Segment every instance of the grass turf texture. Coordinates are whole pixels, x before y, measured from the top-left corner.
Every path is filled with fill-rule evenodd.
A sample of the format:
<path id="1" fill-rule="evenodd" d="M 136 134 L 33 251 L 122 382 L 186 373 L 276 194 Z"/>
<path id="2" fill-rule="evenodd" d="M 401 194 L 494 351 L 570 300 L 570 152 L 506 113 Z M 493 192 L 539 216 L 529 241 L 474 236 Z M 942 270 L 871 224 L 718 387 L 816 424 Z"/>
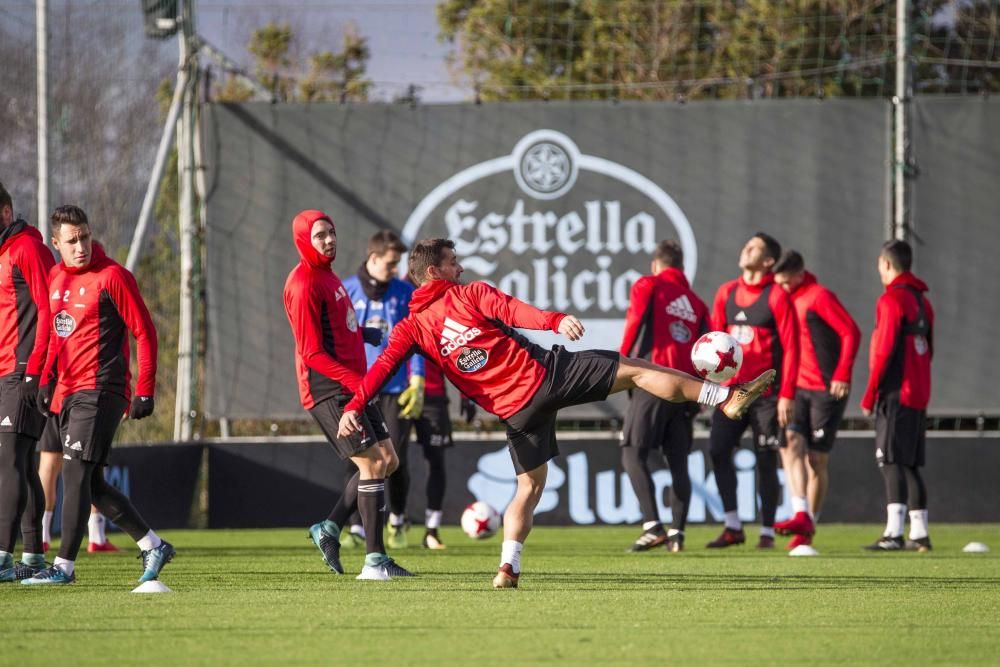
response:
<path id="1" fill-rule="evenodd" d="M 24 664 L 357 664 L 740 664 L 998 664 L 1000 657 L 1000 525 L 937 525 L 932 525 L 933 553 L 865 553 L 859 547 L 878 538 L 881 526 L 821 525 L 815 544 L 821 557 L 791 559 L 783 549 L 762 553 L 747 545 L 714 552 L 701 547 L 720 530 L 715 526 L 689 529 L 686 553 L 671 554 L 662 549 L 635 555 L 622 552 L 639 533 L 637 528 L 536 528 L 526 546 L 520 590 L 493 591 L 489 584 L 498 562 L 500 538 L 474 542 L 452 527 L 441 531 L 449 550 L 435 553 L 419 548 L 420 526 L 409 531 L 410 548 L 394 553 L 398 561 L 421 576 L 387 582 L 355 582 L 363 556 L 357 549 L 342 552 L 347 577 L 331 574 L 306 536 L 306 530 L 172 531 L 165 534 L 179 552 L 160 579 L 175 592 L 157 595 L 130 594 L 142 569 L 131 545 L 120 554 L 80 554 L 76 585 L 43 589 L 0 584 L 0 608 L 6 612 L 8 657 Z M 960 548 L 970 541 L 983 541 L 995 549 L 989 554 L 963 554 Z M 129 539 L 117 533 L 113 540 L 124 548 Z M 749 528 L 748 542 L 756 542 L 756 530 Z"/>

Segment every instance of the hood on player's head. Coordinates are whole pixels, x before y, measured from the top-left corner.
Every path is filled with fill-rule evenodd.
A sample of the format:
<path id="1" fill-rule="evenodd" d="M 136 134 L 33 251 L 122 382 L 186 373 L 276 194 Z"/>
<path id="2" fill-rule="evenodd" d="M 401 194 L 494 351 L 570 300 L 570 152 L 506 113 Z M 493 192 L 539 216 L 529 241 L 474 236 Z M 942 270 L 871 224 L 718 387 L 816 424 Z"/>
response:
<path id="1" fill-rule="evenodd" d="M 418 286 L 436 280 L 442 280 L 454 283 L 460 283 L 459 278 L 464 269 L 458 261 L 455 251 L 455 243 L 448 239 L 427 239 L 419 241 L 412 249 L 408 259 L 408 276 L 412 282 Z"/>
<path id="2" fill-rule="evenodd" d="M 310 209 L 304 210 L 297 214 L 293 220 L 293 240 L 302 260 L 312 267 L 329 269 L 336 256 L 337 243 L 336 230 L 331 218 L 324 211 Z"/>

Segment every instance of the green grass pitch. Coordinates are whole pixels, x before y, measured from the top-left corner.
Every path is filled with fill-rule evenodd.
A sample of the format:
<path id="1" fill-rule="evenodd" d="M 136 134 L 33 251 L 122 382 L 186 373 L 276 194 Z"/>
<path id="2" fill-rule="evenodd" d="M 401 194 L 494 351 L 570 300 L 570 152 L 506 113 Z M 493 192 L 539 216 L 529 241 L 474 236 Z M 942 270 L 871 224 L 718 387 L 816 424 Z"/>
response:
<path id="1" fill-rule="evenodd" d="M 520 590 L 493 591 L 489 585 L 499 557 L 499 537 L 476 543 L 451 527 L 442 531 L 449 550 L 431 553 L 414 545 L 393 555 L 420 576 L 386 582 L 355 582 L 363 556 L 357 551 L 343 551 L 347 577 L 330 574 L 306 536 L 306 530 L 167 531 L 179 554 L 160 577 L 175 592 L 161 595 L 131 595 L 141 568 L 132 544 L 120 554 L 80 555 L 75 586 L 42 589 L 0 584 L 0 609 L 4 609 L 8 664 L 99 665 L 126 664 L 381 664 L 488 665 L 561 664 L 752 665 L 759 664 L 1000 665 L 1000 525 L 932 525 L 935 551 L 928 553 L 867 554 L 858 548 L 878 537 L 880 526 L 823 525 L 815 543 L 819 558 L 789 558 L 783 549 L 762 553 L 747 545 L 716 552 L 701 547 L 718 532 L 717 526 L 691 528 L 686 553 L 623 553 L 639 531 L 635 528 L 536 528 L 525 547 Z M 960 548 L 969 541 L 983 541 L 995 549 L 989 554 L 963 554 Z M 422 529 L 410 530 L 410 542 L 418 545 Z M 117 533 L 112 540 L 124 547 L 128 538 Z"/>

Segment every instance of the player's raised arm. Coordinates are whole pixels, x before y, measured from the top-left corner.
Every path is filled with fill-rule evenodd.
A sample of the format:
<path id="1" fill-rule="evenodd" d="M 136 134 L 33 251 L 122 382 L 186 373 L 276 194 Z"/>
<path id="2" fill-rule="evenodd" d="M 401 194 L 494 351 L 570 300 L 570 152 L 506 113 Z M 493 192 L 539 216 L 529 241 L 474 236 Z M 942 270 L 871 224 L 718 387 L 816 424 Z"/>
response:
<path id="1" fill-rule="evenodd" d="M 544 311 L 534 307 L 483 282 L 475 282 L 468 286 L 470 293 L 476 298 L 476 302 L 483 315 L 490 319 L 494 319 L 515 327 L 536 330 L 548 330 L 565 335 L 576 341 L 583 332 L 583 328 L 578 319 L 560 312 Z M 572 317 L 575 323 L 568 324 L 564 332 L 559 326 L 566 317 Z"/>

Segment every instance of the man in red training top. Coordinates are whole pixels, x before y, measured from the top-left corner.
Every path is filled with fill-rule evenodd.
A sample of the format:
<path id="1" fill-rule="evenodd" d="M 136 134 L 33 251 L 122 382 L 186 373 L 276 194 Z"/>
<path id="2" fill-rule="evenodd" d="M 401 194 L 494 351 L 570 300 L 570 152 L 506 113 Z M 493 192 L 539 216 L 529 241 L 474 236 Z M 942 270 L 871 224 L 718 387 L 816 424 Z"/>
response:
<path id="1" fill-rule="evenodd" d="M 887 497 L 887 524 L 882 537 L 866 548 L 870 550 L 891 551 L 902 549 L 929 551 L 931 546 L 928 530 L 927 492 L 919 470 L 925 463 L 926 410 L 930 397 L 934 312 L 926 297 L 927 285 L 911 273 L 912 250 L 905 241 L 894 240 L 884 243 L 878 262 L 878 271 L 885 291 L 877 300 L 875 329 L 871 339 L 869 363 L 869 381 L 860 405 L 865 415 L 875 414 L 876 459 L 884 478 Z M 908 506 L 910 525 L 909 539 L 904 543 L 902 535 Z"/>
<path id="2" fill-rule="evenodd" d="M 39 479 L 34 448 L 44 425 L 44 419 L 35 408 L 38 384 L 47 351 L 49 330 L 48 272 L 54 264 L 53 257 L 38 231 L 14 215 L 12 197 L 0 183 L 0 583 L 27 579 L 45 568 L 41 524 L 44 507 L 44 495 Z M 13 554 L 19 526 L 23 536 L 23 554 L 20 562 L 14 563 Z"/>
<path id="3" fill-rule="evenodd" d="M 740 420 L 734 421 L 717 411 L 713 416 L 710 437 L 710 451 L 715 477 L 725 513 L 725 527 L 719 537 L 707 544 L 708 548 L 722 548 L 744 543 L 746 539 L 737 506 L 737 480 L 733 456 L 747 427 L 752 429 L 756 458 L 762 527 L 757 548 L 769 549 L 774 547 L 774 522 L 780 494 L 780 487 L 777 470 L 777 454 L 784 429 L 792 418 L 798 362 L 798 335 L 794 312 L 789 295 L 775 284 L 771 270 L 781 253 L 780 244 L 768 234 L 759 231 L 743 246 L 739 261 L 742 277 L 723 284 L 717 292 L 712 309 L 712 329 L 727 332 L 741 343 L 745 362 L 731 383 L 745 382 L 768 367 L 778 369 L 776 384 Z"/>
<path id="4" fill-rule="evenodd" d="M 303 210 L 292 221 L 292 236 L 301 260 L 290 272 L 284 287 L 284 304 L 295 342 L 295 365 L 302 405 L 314 418 L 341 459 L 349 459 L 358 467 L 328 518 L 309 527 L 309 535 L 333 573 L 344 574 L 340 559 L 339 532 L 357 507 L 366 535 L 366 560 L 357 579 L 383 581 L 412 574 L 387 557 L 383 540 L 386 477 L 396 469 L 398 460 L 381 413 L 376 406 L 365 403 L 357 433 L 343 436 L 336 434 L 344 406 L 354 395 L 366 369 L 365 336 L 370 336 L 374 345 L 382 340 L 378 329 L 364 329 L 359 323 L 347 291 L 331 266 L 336 256 L 337 234 L 331 218 L 320 210 Z"/>
<path id="5" fill-rule="evenodd" d="M 93 503 L 105 516 L 124 530 L 139 545 L 144 570 L 138 582 L 152 581 L 175 555 L 174 547 L 152 531 L 128 498 L 104 480 L 103 471 L 122 415 L 137 420 L 153 414 L 157 347 L 157 333 L 132 273 L 107 256 L 101 246 L 93 240 L 86 212 L 75 206 L 57 207 L 51 218 L 53 241 L 62 261 L 52 269 L 48 286 L 52 317 L 47 358 L 38 395 L 40 410 L 57 414 L 65 464 L 63 470 L 64 498 L 62 516 L 62 542 L 53 566 L 21 582 L 28 585 L 71 584 L 75 579 L 75 563 Z M 131 386 L 129 332 L 136 340 L 138 377 L 130 408 Z"/>
<path id="6" fill-rule="evenodd" d="M 628 550 L 633 552 L 646 551 L 664 543 L 671 552 L 683 551 L 685 526 L 692 492 L 687 460 L 693 444 L 693 420 L 699 409 L 698 403 L 676 403 L 666 402 L 641 389 L 633 391 L 625 417 L 622 436 L 622 463 L 629 477 L 643 516 L 643 532 Z M 691 374 L 695 373 L 691 358 L 691 349 L 700 336 L 708 331 L 708 307 L 691 289 L 683 271 L 683 251 L 676 241 L 666 240 L 658 243 L 651 266 L 652 275 L 640 278 L 632 287 L 620 352 L 623 357 L 634 357 Z M 661 450 L 671 470 L 671 528 L 666 532 L 659 518 L 652 477 L 647 464 L 649 449 Z"/>
<path id="7" fill-rule="evenodd" d="M 557 411 L 563 407 L 605 399 L 610 393 L 640 388 L 666 400 L 680 403 L 693 401 L 718 406 L 732 418 L 739 418 L 770 383 L 775 372 L 767 371 L 748 384 L 730 389 L 642 360 L 623 357 L 616 352 L 592 350 L 573 353 L 555 345 L 549 352 L 530 342 L 513 328 L 554 331 L 576 341 L 585 333 L 581 322 L 572 315 L 538 310 L 482 282 L 460 285 L 461 268 L 450 239 L 421 240 L 409 256 L 409 277 L 418 287 L 410 302 L 410 315 L 394 327 L 385 351 L 366 375 L 353 399 L 347 405 L 340 423 L 341 436 L 359 432 L 364 427 L 358 413 L 411 354 L 419 352 L 438 365 L 455 386 L 484 409 L 500 417 L 506 423 L 509 448 L 517 476 L 517 491 L 505 513 L 501 565 L 492 585 L 496 588 L 517 587 L 523 542 L 531 530 L 533 512 L 544 489 L 548 461 L 558 454 L 555 433 Z"/>
<path id="8" fill-rule="evenodd" d="M 847 402 L 855 357 L 860 343 L 860 329 L 833 292 L 818 283 L 815 276 L 806 270 L 801 254 L 793 249 L 784 253 L 774 268 L 775 282 L 790 294 L 797 318 L 800 350 L 793 421 L 787 426 L 785 446 L 781 450 L 782 464 L 791 493 L 793 515 L 791 519 L 775 524 L 776 532 L 795 535 L 788 545 L 789 551 L 803 544 L 811 544 L 816 522 L 828 490 L 828 461 Z"/>

